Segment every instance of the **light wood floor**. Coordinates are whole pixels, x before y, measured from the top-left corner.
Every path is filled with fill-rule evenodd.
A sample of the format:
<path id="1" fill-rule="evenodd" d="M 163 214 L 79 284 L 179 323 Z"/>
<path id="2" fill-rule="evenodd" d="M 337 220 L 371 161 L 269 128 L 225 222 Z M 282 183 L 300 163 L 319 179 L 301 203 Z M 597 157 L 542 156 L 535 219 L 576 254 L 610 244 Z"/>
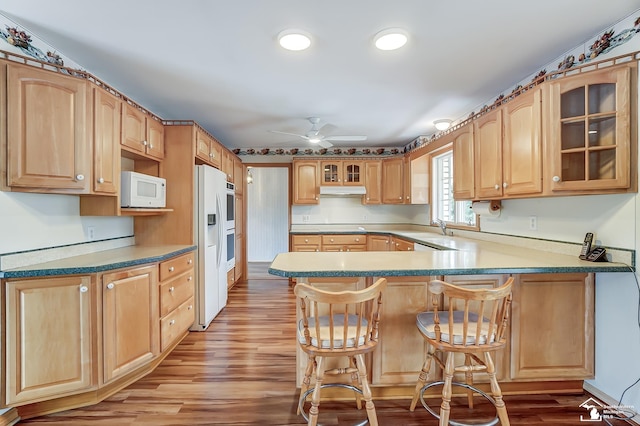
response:
<path id="1" fill-rule="evenodd" d="M 205 332 L 192 332 L 153 373 L 97 405 L 27 420 L 20 424 L 109 425 L 291 425 L 306 424 L 296 413 L 297 396 L 294 367 L 295 363 L 294 297 L 286 279 L 252 280 L 238 284 L 230 291 L 228 304 Z M 586 395 L 546 395 L 505 397 L 512 425 L 581 425 L 580 417 L 588 414 L 578 406 L 590 396 Z M 420 407 L 413 413 L 408 412 L 409 400 L 375 400 L 380 425 L 437 425 L 437 421 Z M 320 423 L 327 425 L 352 425 L 355 419 L 365 419 L 364 410 L 359 411 L 349 402 L 320 403 Z M 457 420 L 487 419 L 494 414 L 493 407 L 478 400 L 474 411 L 460 406 L 453 409 Z M 430 400 L 432 406 L 439 406 L 439 401 Z M 615 420 L 614 425 L 627 424 Z"/>

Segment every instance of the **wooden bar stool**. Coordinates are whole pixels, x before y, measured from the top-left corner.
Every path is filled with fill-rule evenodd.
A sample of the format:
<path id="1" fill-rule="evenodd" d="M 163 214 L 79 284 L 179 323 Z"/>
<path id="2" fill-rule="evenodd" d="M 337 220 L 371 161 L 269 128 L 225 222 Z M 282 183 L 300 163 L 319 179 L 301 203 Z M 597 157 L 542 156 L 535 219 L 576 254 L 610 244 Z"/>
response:
<path id="1" fill-rule="evenodd" d="M 346 387 L 355 391 L 357 408 L 361 409 L 361 398 L 364 399 L 369 423 L 374 426 L 378 424 L 375 409 L 368 382 L 364 354 L 372 351 L 377 346 L 382 297 L 382 291 L 386 288 L 387 280 L 381 277 L 372 285 L 361 290 L 334 292 L 325 291 L 303 283 L 296 284 L 294 291 L 298 299 L 301 317 L 297 325 L 299 346 L 308 356 L 308 362 L 301 388 L 298 409 L 298 414 L 302 414 L 308 421 L 308 425 L 316 425 L 318 421 L 321 388 L 335 386 Z M 326 357 L 349 357 L 349 367 L 325 370 L 325 361 Z M 323 384 L 325 374 L 345 374 L 351 376 L 351 384 Z M 306 397 L 312 391 L 311 407 L 307 416 L 303 409 Z M 311 377 L 315 370 L 315 387 L 310 391 Z"/>
<path id="2" fill-rule="evenodd" d="M 428 344 L 427 355 L 416 385 L 409 411 L 414 411 L 418 398 L 429 412 L 439 419 L 440 426 L 445 426 L 449 424 L 452 384 L 466 388 L 469 407 L 473 409 L 473 393 L 479 393 L 495 405 L 497 413 L 496 420 L 484 424 L 496 424 L 499 420 L 502 425 L 510 425 L 508 415 L 496 377 L 494 364 L 491 353 L 503 348 L 506 343 L 506 331 L 511 301 L 511 290 L 514 278 L 510 277 L 501 287 L 488 289 L 468 289 L 438 280 L 433 280 L 427 284 L 432 297 L 432 310 L 418 314 L 417 319 L 418 328 Z M 424 401 L 423 392 L 430 387 L 439 384 L 443 384 L 441 408 L 438 416 Z M 473 373 L 486 372 L 489 376 L 492 398 L 483 392 L 473 387 Z M 426 383 L 432 360 L 436 361 L 444 371 L 443 382 Z M 455 372 L 465 373 L 465 383 L 454 383 L 453 378 Z M 464 353 L 464 364 L 455 366 L 454 357 L 456 353 Z M 433 355 L 437 352 L 442 353 L 442 358 Z M 462 425 L 462 423 L 451 421 L 451 424 Z M 441 299 L 443 310 L 439 310 Z"/>

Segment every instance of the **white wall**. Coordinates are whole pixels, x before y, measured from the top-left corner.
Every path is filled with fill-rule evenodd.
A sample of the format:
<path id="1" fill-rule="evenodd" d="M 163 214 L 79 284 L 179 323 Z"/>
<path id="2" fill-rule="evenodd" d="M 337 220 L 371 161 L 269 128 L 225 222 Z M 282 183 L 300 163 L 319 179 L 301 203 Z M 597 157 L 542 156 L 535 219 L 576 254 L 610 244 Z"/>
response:
<path id="1" fill-rule="evenodd" d="M 133 235 L 133 219 L 125 217 L 80 217 L 79 212 L 79 196 L 65 195 L 40 194 L 0 192 L 0 254 L 66 245 L 90 241 L 87 232 L 87 226 L 95 226 L 95 240 L 100 240 Z"/>

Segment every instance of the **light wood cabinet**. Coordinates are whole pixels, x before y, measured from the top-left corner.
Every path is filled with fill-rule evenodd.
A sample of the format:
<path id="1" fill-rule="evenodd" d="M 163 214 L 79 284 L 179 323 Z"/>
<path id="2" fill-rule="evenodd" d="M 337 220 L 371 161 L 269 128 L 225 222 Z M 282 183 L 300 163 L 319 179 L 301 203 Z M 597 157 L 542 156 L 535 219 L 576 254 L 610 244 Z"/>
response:
<path id="1" fill-rule="evenodd" d="M 234 170 L 233 175 L 234 179 L 233 180 L 235 186 L 235 190 L 237 195 L 242 195 L 244 190 L 244 182 L 246 173 L 245 172 L 242 161 L 238 158 L 234 156 L 233 162 L 233 166 Z"/>
<path id="2" fill-rule="evenodd" d="M 6 354 L 6 406 L 19 405 L 82 392 L 97 386 L 95 362 L 92 355 L 96 341 L 96 325 L 94 319 L 95 294 L 90 276 L 66 276 L 6 281 L 6 305 L 7 309 L 5 342 Z"/>
<path id="3" fill-rule="evenodd" d="M 382 160 L 382 200 L 383 204 L 404 204 L 404 160 L 402 156 L 394 158 Z"/>
<path id="4" fill-rule="evenodd" d="M 430 177 L 429 172 L 430 168 L 429 159 L 429 155 L 425 154 L 413 157 L 409 156 L 405 157 L 405 168 L 404 172 L 405 176 L 405 204 L 428 204 L 430 197 Z"/>
<path id="5" fill-rule="evenodd" d="M 92 172 L 91 167 L 87 84 L 86 80 L 39 69 L 33 67 L 10 63 L 6 67 L 7 145 L 7 186 L 10 190 L 21 191 L 73 193 L 79 194 L 88 193 L 91 189 L 90 181 Z"/>
<path id="6" fill-rule="evenodd" d="M 159 160 L 164 159 L 164 126 L 161 122 L 146 114 L 133 105 L 127 103 L 123 103 L 122 114 L 122 127 L 121 144 L 123 148 L 132 152 Z"/>
<path id="7" fill-rule="evenodd" d="M 322 244 L 321 251 L 330 252 L 332 251 L 337 252 L 362 251 L 366 251 L 367 247 L 367 235 L 359 234 L 333 234 L 331 235 L 322 235 L 321 240 Z"/>
<path id="8" fill-rule="evenodd" d="M 293 199 L 292 204 L 298 205 L 319 204 L 319 187 L 320 183 L 319 170 L 319 162 L 317 161 L 302 160 L 302 161 L 293 161 Z"/>
<path id="9" fill-rule="evenodd" d="M 574 274 L 525 274 L 517 276 L 514 284 L 511 323 L 511 376 L 513 380 L 522 379 L 542 380 L 547 379 L 579 379 L 592 378 L 594 374 L 594 327 L 595 293 L 594 278 L 592 274 L 576 273 Z"/>
<path id="10" fill-rule="evenodd" d="M 243 248 L 244 246 L 244 237 L 238 237 L 236 234 L 235 255 L 234 280 L 233 283 L 234 284 L 242 280 L 244 275 L 245 269 L 245 258 L 244 254 L 245 252 Z"/>
<path id="11" fill-rule="evenodd" d="M 149 362 L 159 354 L 158 275 L 158 265 L 120 270 L 104 274 L 101 276 L 103 336 L 103 382 L 107 383 Z"/>
<path id="12" fill-rule="evenodd" d="M 421 276 L 414 277 L 387 277 L 388 283 L 384 292 L 379 330 L 380 338 L 377 349 L 372 354 L 372 385 L 390 385 L 415 384 L 420 373 L 426 356 L 427 346 L 424 339 L 416 326 L 416 315 L 427 310 L 429 301 L 426 283 L 435 277 Z M 436 380 L 441 374 L 434 361 L 427 380 Z"/>
<path id="13" fill-rule="evenodd" d="M 291 251 L 296 252 L 316 252 L 321 250 L 322 240 L 320 235 L 299 235 L 291 235 Z"/>
<path id="14" fill-rule="evenodd" d="M 453 196 L 455 200 L 471 200 L 475 198 L 475 155 L 473 129 L 475 127 L 469 123 L 451 133 L 450 137 L 452 142 L 453 156 Z"/>
<path id="15" fill-rule="evenodd" d="M 98 87 L 92 86 L 93 100 L 93 144 L 94 148 L 93 157 L 93 193 L 116 194 L 120 191 L 120 139 L 121 117 L 121 101 L 115 96 Z"/>
<path id="16" fill-rule="evenodd" d="M 396 251 L 414 251 L 414 242 L 403 239 L 398 237 L 392 236 L 391 239 L 391 250 Z"/>
<path id="17" fill-rule="evenodd" d="M 196 127 L 195 132 L 196 157 L 209 164 L 217 168 L 220 168 L 222 164 L 222 151 L 220 146 L 217 141 L 213 140 L 208 134 L 201 129 Z"/>
<path id="18" fill-rule="evenodd" d="M 320 179 L 321 185 L 350 186 L 360 186 L 365 184 L 364 161 L 358 160 L 342 160 L 332 159 L 334 160 L 321 161 L 321 174 Z"/>
<path id="19" fill-rule="evenodd" d="M 367 237 L 367 251 L 387 251 L 391 250 L 390 239 L 392 238 L 388 235 L 382 235 L 369 234 Z"/>
<path id="20" fill-rule="evenodd" d="M 221 170 L 226 174 L 228 182 L 234 182 L 234 167 L 233 163 L 234 155 L 229 151 L 223 148 L 222 155 L 223 161 Z"/>
<path id="21" fill-rule="evenodd" d="M 188 253 L 160 263 L 159 303 L 160 307 L 160 350 L 164 351 L 171 347 L 178 339 L 184 336 L 195 320 L 194 311 L 194 252 Z"/>
<path id="22" fill-rule="evenodd" d="M 501 198 L 502 194 L 502 110 L 498 109 L 487 113 L 483 116 L 474 121 L 475 167 L 475 183 L 476 197 L 479 199 L 494 199 Z"/>
<path id="23" fill-rule="evenodd" d="M 636 80 L 637 63 L 634 62 L 562 78 L 551 82 L 549 86 L 548 113 L 548 133 L 547 141 L 549 145 L 551 166 L 550 175 L 545 177 L 553 192 L 574 191 L 592 191 L 629 188 L 631 184 L 631 165 L 636 163 L 631 160 L 631 142 L 636 140 L 635 128 L 632 124 L 632 94 L 637 90 L 632 82 Z"/>
<path id="24" fill-rule="evenodd" d="M 382 160 L 368 160 L 364 162 L 366 194 L 363 196 L 362 203 L 366 205 L 371 204 L 382 204 Z"/>

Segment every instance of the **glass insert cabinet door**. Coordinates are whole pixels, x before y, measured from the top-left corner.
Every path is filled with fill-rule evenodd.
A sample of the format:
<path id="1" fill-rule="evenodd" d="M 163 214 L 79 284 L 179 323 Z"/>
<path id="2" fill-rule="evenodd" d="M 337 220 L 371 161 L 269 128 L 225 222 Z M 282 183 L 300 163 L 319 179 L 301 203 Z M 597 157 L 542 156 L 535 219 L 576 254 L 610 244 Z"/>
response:
<path id="1" fill-rule="evenodd" d="M 551 187 L 552 191 L 573 190 L 591 190 L 629 188 L 630 184 L 630 148 L 631 144 L 630 115 L 631 66 L 635 69 L 635 64 L 629 65 L 625 64 L 565 77 L 551 83 L 549 92 L 550 132 L 549 145 L 552 156 Z"/>

